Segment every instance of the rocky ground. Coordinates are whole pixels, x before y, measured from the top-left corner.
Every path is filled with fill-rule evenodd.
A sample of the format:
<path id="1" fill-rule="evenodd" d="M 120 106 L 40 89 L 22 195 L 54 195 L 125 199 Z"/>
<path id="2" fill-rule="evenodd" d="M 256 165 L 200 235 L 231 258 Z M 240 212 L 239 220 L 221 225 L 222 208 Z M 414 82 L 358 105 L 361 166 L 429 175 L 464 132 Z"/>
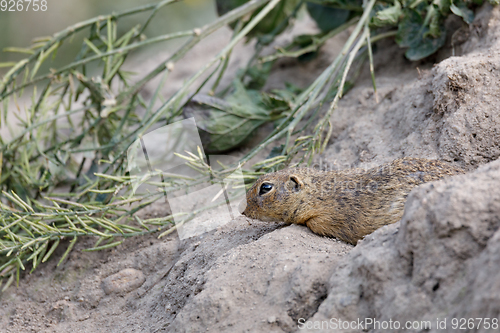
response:
<path id="1" fill-rule="evenodd" d="M 341 332 L 361 331 L 456 332 L 462 327 L 469 332 L 494 332 L 499 330 L 500 305 L 500 146 L 500 9 L 486 5 L 478 11 L 474 22 L 469 28 L 451 21 L 460 28 L 448 41 L 448 46 L 432 59 L 418 63 L 410 63 L 403 58 L 403 52 L 395 46 L 379 47 L 376 56 L 378 104 L 375 99 L 368 75 L 362 76 L 356 87 L 344 97 L 332 119 L 334 129 L 330 147 L 315 161 L 318 167 L 335 169 L 379 164 L 404 156 L 439 158 L 467 169 L 466 174 L 419 186 L 409 195 L 401 222 L 379 229 L 353 247 L 337 240 L 314 235 L 305 227 L 259 222 L 240 217 L 212 232 L 182 241 L 174 234 L 160 240 L 153 236 L 127 241 L 115 249 L 94 253 L 82 253 L 80 249 L 92 246 L 93 239 L 81 239 L 63 266 L 57 268 L 55 259 L 20 280 L 19 287 L 12 287 L 0 296 L 0 332 L 271 332 L 325 331 L 341 324 Z M 299 80 L 307 81 L 324 68 L 346 36 L 341 36 L 325 47 L 322 55 L 312 63 L 282 62 L 269 84 L 291 81 L 301 73 Z M 163 207 L 155 207 L 149 214 L 165 214 Z M 178 81 L 187 74 L 180 64 Z M 367 320 L 378 321 L 378 325 L 363 326 Z"/>

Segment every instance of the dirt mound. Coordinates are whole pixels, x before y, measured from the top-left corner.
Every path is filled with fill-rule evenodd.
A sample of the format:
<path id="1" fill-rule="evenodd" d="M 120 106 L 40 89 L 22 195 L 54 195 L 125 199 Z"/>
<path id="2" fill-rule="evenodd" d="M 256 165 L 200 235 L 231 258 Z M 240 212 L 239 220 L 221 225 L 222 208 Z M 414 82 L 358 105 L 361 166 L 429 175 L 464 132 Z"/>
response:
<path id="1" fill-rule="evenodd" d="M 388 49 L 379 54 L 380 59 L 396 58 L 393 67 L 385 68 L 377 74 L 378 97 L 380 102 L 376 103 L 370 81 L 358 86 L 342 101 L 332 120 L 335 125 L 334 137 L 321 162 L 323 167 L 338 168 L 342 169 L 365 163 L 380 164 L 405 156 L 434 158 L 456 163 L 462 167 L 471 170 L 482 164 L 495 160 L 500 156 L 500 115 L 498 111 L 500 91 L 500 41 L 492 36 L 500 36 L 499 11 L 485 7 L 477 14 L 477 19 L 468 32 L 470 39 L 462 45 L 465 55 L 450 57 L 431 67 L 426 63 L 408 65 L 402 59 L 402 51 Z M 448 53 L 445 48 L 441 53 Z"/>
<path id="2" fill-rule="evenodd" d="M 379 326 L 361 327 L 376 332 L 399 331 L 383 326 L 386 321 L 417 324 L 407 331 L 456 331 L 455 318 L 489 318 L 490 330 L 476 321 L 474 331 L 493 331 L 493 319 L 500 317 L 500 231 L 500 160 L 500 113 L 500 8 L 485 5 L 470 28 L 461 30 L 435 60 L 442 60 L 433 67 L 431 62 L 409 63 L 397 47 L 380 48 L 376 55 L 378 104 L 367 76 L 343 99 L 332 119 L 334 129 L 331 144 L 317 162 L 320 168 L 338 169 L 367 164 L 377 165 L 403 156 L 439 158 L 464 167 L 469 173 L 418 187 L 409 196 L 402 221 L 378 230 L 353 247 L 336 240 L 315 235 L 305 227 L 258 222 L 239 218 L 211 232 L 181 242 L 175 234 L 160 240 L 152 236 L 126 241 L 116 249 L 96 253 L 79 251 L 94 244 L 94 239 L 80 239 L 65 263 L 56 269 L 57 260 L 52 260 L 21 279 L 19 288 L 11 287 L 0 297 L 0 332 L 46 331 L 51 332 L 125 332 L 140 331 L 197 332 L 206 331 L 229 332 L 251 331 L 284 332 L 327 329 L 340 319 L 350 324 L 370 318 L 379 321 Z M 293 70 L 282 70 L 281 80 L 273 77 L 274 82 L 293 81 Z M 149 214 L 165 214 L 163 207 L 150 208 Z M 359 326 L 347 326 L 342 331 L 361 331 Z M 63 249 L 58 249 L 53 258 L 61 257 Z M 318 66 L 325 65 L 325 59 L 319 58 Z M 200 62 L 208 56 L 200 53 Z M 454 52 L 460 56 L 447 57 Z"/>
<path id="3" fill-rule="evenodd" d="M 329 321 L 332 317 L 355 323 L 360 318 L 376 318 L 379 322 L 399 321 L 402 329 L 407 322 L 430 322 L 429 331 L 421 327 L 413 331 L 442 332 L 436 322 L 446 320 L 448 332 L 457 331 L 457 327 L 452 328 L 453 318 L 500 318 L 500 287 L 499 283 L 500 273 L 496 265 L 500 260 L 499 244 L 500 210 L 500 161 L 494 161 L 469 174 L 457 176 L 442 181 L 421 185 L 409 195 L 401 223 L 383 227 L 366 238 L 339 262 L 329 281 L 328 297 L 322 303 L 317 312 L 309 321 L 314 322 Z M 385 332 L 388 328 L 368 326 L 376 332 Z M 480 325 L 479 331 L 489 331 Z M 355 329 L 346 331 L 359 332 L 357 325 Z"/>

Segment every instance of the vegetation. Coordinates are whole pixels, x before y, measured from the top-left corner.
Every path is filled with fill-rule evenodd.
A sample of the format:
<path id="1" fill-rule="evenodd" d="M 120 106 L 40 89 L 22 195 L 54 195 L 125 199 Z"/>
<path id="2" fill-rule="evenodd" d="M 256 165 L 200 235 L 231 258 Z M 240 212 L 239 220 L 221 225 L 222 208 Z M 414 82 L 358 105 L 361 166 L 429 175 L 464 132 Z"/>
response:
<path id="1" fill-rule="evenodd" d="M 241 159 L 246 182 L 251 183 L 256 177 L 274 168 L 311 162 L 314 156 L 324 150 L 330 138 L 332 116 L 342 95 L 352 84 L 347 74 L 368 59 L 375 89 L 371 44 L 381 39 L 393 37 L 400 46 L 407 48 L 406 56 L 411 60 L 421 59 L 437 51 L 445 41 L 444 19 L 451 14 L 461 16 L 466 23 L 471 23 L 474 16 L 470 6 L 480 5 L 481 0 L 470 2 L 446 0 L 411 0 L 407 1 L 357 0 L 218 0 L 219 19 L 203 27 L 160 36 L 144 37 L 144 30 L 162 8 L 176 1 L 165 0 L 158 3 L 80 22 L 50 37 L 37 39 L 30 48 L 9 50 L 25 53 L 28 57 L 16 63 L 3 63 L 9 70 L 0 82 L 0 120 L 8 127 L 7 114 L 22 94 L 31 94 L 32 103 L 26 111 L 14 114 L 24 129 L 10 140 L 0 137 L 0 289 L 5 290 L 28 267 L 32 271 L 51 256 L 64 239 L 71 240 L 58 264 L 63 261 L 81 236 L 96 236 L 96 243 L 88 252 L 120 245 L 125 238 L 152 233 L 163 235 L 171 231 L 172 216 L 147 219 L 140 219 L 135 213 L 171 192 L 207 180 L 217 181 L 234 170 L 234 164 L 218 170 L 208 166 L 199 152 L 189 152 L 184 157 L 201 175 L 192 181 L 170 175 L 161 180 L 162 191 L 137 195 L 131 191 L 134 178 L 127 172 L 126 159 L 129 146 L 155 126 L 167 124 L 183 119 L 183 110 L 203 86 L 211 85 L 211 99 L 198 99 L 197 105 L 208 110 L 208 117 L 198 125 L 207 138 L 204 151 L 216 153 L 229 150 L 240 144 L 258 127 L 267 122 L 275 122 L 274 131 Z M 349 27 L 351 32 L 339 55 L 310 86 L 302 89 L 289 85 L 284 90 L 262 91 L 274 61 L 282 57 L 309 58 L 327 41 Z M 160 92 L 176 62 L 198 43 L 216 30 L 229 24 L 235 32 L 230 42 L 172 96 L 163 101 Z M 122 67 L 131 52 L 152 44 L 183 37 L 190 37 L 177 51 L 145 75 L 126 72 Z M 298 36 L 293 42 L 270 55 L 262 56 L 263 49 L 294 22 L 294 18 L 306 8 L 322 30 L 320 34 Z M 233 49 L 238 42 L 251 38 L 257 39 L 252 59 L 240 70 L 229 87 L 219 87 Z M 81 30 L 85 32 L 80 51 L 73 61 L 44 73 L 38 73 L 42 65 Z M 151 13 L 144 24 L 122 34 L 117 33 L 121 18 L 143 12 Z M 140 96 L 144 85 L 161 74 L 161 83 L 149 101 Z M 257 164 L 249 165 L 248 161 L 267 146 L 274 146 L 271 155 Z M 88 66 L 98 67 L 99 72 L 94 73 Z M 162 106 L 154 107 L 159 100 Z"/>

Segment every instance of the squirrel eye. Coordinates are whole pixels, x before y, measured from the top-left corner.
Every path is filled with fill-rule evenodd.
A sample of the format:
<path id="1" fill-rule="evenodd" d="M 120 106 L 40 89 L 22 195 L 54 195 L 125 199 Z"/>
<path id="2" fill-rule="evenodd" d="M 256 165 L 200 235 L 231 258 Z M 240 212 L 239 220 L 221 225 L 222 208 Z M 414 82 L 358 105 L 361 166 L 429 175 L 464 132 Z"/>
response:
<path id="1" fill-rule="evenodd" d="M 273 187 L 273 185 L 266 183 L 264 183 L 260 186 L 259 195 L 262 195 L 268 193 Z"/>

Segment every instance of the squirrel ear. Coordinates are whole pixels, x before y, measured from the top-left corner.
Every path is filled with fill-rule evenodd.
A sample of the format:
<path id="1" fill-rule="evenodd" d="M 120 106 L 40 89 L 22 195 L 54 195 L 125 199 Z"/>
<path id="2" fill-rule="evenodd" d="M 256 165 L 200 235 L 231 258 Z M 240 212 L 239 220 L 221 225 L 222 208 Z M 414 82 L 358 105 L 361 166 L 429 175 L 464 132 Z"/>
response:
<path id="1" fill-rule="evenodd" d="M 304 185 L 303 183 L 298 176 L 294 175 L 291 175 L 290 174 L 288 183 L 289 187 L 291 190 L 296 192 L 300 190 Z"/>

